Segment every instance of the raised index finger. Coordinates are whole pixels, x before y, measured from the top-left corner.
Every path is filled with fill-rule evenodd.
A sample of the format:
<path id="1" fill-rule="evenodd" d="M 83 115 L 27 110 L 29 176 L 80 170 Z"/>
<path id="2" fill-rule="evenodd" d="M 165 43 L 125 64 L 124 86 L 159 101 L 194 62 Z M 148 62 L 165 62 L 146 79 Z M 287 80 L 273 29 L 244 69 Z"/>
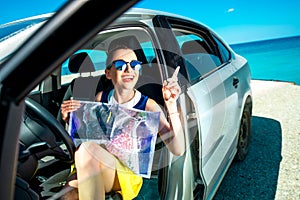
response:
<path id="1" fill-rule="evenodd" d="M 174 72 L 171 78 L 173 80 L 177 80 L 177 77 L 180 69 L 180 65 L 179 67 L 178 65 Z"/>

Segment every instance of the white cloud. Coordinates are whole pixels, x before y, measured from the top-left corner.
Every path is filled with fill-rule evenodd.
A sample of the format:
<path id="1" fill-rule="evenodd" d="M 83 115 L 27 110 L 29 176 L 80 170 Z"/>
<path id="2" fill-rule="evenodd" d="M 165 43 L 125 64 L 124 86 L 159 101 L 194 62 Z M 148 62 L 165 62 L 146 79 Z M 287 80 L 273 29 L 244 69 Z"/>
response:
<path id="1" fill-rule="evenodd" d="M 227 13 L 233 12 L 235 9 L 233 8 L 229 8 L 227 11 Z"/>

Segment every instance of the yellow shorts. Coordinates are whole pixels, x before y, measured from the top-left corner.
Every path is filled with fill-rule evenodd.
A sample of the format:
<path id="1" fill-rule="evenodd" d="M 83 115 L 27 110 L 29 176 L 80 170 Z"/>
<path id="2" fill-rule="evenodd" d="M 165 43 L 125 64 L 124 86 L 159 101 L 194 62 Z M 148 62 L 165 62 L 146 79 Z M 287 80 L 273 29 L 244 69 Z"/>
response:
<path id="1" fill-rule="evenodd" d="M 117 159 L 116 160 L 116 164 L 117 174 L 119 182 L 121 189 L 120 193 L 122 196 L 123 200 L 131 200 L 137 196 L 140 190 L 143 183 L 143 180 L 141 176 L 135 174 L 127 167 L 123 164 Z"/>

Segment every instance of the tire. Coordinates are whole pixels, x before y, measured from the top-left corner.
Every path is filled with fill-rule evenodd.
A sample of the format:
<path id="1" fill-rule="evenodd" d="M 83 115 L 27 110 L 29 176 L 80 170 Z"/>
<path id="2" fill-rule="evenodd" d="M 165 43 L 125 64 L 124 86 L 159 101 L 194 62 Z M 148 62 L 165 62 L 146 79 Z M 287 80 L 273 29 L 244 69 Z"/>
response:
<path id="1" fill-rule="evenodd" d="M 238 161 L 243 161 L 246 157 L 247 154 L 249 150 L 250 141 L 251 133 L 251 112 L 249 107 L 247 105 L 244 109 L 241 120 L 239 131 L 238 141 L 237 148 L 237 152 L 235 156 L 235 160 Z"/>

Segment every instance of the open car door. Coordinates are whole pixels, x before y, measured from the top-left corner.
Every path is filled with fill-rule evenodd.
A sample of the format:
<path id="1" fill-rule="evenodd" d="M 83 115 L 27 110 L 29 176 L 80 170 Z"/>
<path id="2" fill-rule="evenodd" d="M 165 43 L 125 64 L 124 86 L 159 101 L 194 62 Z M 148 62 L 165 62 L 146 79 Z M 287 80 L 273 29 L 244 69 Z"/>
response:
<path id="1" fill-rule="evenodd" d="M 0 172 L 1 176 L 0 183 L 0 198 L 9 200 L 14 198 L 15 183 L 18 152 L 18 142 L 20 130 L 20 126 L 24 112 L 25 106 L 25 97 L 44 79 L 69 56 L 85 42 L 101 30 L 129 8 L 135 4 L 138 0 L 125 1 L 121 0 L 108 1 L 104 3 L 98 0 L 91 0 L 87 1 L 69 1 L 48 21 L 15 52 L 0 64 L 0 70 L 0 159 Z M 82 19 L 89 19 L 84 21 Z"/>

